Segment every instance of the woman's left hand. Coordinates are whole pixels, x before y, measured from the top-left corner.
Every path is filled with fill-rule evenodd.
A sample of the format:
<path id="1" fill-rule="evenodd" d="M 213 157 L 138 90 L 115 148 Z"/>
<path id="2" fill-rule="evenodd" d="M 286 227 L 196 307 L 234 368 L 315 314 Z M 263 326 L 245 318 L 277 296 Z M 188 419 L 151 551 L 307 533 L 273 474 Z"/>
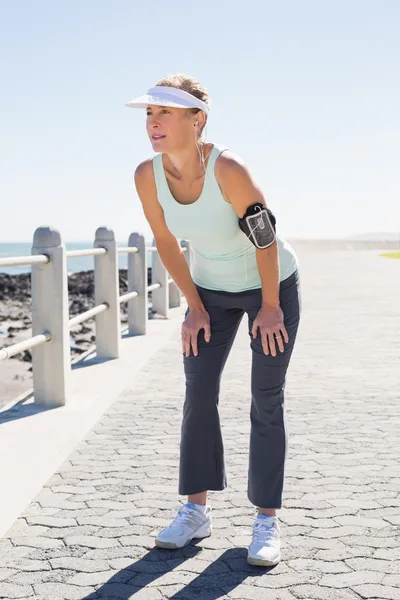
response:
<path id="1" fill-rule="evenodd" d="M 283 320 L 284 318 L 283 312 L 280 307 L 262 306 L 258 313 L 256 318 L 253 323 L 252 332 L 253 338 L 257 338 L 258 329 L 260 329 L 260 333 L 263 350 L 266 355 L 270 354 L 275 357 L 277 354 L 276 343 L 281 353 L 284 351 L 284 347 L 283 340 L 286 344 L 289 339 Z"/>

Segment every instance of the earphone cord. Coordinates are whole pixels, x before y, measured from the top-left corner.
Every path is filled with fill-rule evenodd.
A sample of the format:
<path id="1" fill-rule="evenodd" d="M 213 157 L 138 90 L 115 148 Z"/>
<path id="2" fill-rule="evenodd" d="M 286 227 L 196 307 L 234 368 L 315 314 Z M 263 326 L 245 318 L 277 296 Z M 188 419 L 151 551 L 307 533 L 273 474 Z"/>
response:
<path id="1" fill-rule="evenodd" d="M 203 166 L 204 172 L 206 171 L 205 162 L 204 152 L 205 142 L 205 134 L 204 137 L 204 141 L 202 144 L 201 149 L 201 151 L 199 147 L 201 145 L 196 143 L 196 146 L 199 153 L 200 158 L 200 162 Z M 245 277 L 244 281 L 247 282 L 247 256 L 245 252 L 243 256 L 244 260 L 244 269 Z M 252 235 L 259 225 L 257 224 L 252 230 L 250 225 L 250 234 L 245 236 L 249 239 L 251 235 Z M 241 285 L 241 283 L 233 282 L 229 282 L 233 285 Z M 207 124 L 205 125 L 205 129 L 206 131 Z M 260 212 L 261 208 L 257 207 Z M 209 155 L 207 155 L 207 159 L 208 157 Z"/>
<path id="2" fill-rule="evenodd" d="M 244 257 L 245 267 L 245 280 L 243 281 L 247 282 L 247 255 L 246 253 L 242 256 Z M 252 235 L 259 225 L 257 224 L 252 230 L 250 225 L 250 234 L 245 236 L 249 239 L 251 235 Z M 233 285 L 241 285 L 240 283 L 234 282 L 229 282 Z M 259 209 L 260 211 L 262 210 L 260 209 Z"/>
<path id="3" fill-rule="evenodd" d="M 244 262 L 244 271 L 245 275 L 244 282 L 247 282 L 247 254 L 245 253 L 243 254 Z M 250 237 L 257 228 L 260 225 L 256 225 L 253 229 L 252 228 L 249 235 L 245 235 L 247 236 L 245 237 L 249 239 Z M 233 285 L 241 285 L 241 283 L 233 282 L 229 282 Z"/>
<path id="4" fill-rule="evenodd" d="M 206 139 L 207 121 L 204 127 L 204 140 L 201 145 L 201 150 L 200 147 L 200 142 L 198 145 L 196 140 L 196 145 L 199 155 L 200 159 L 200 163 L 203 167 L 204 172 L 206 172 L 205 160 L 206 160 L 211 152 L 211 150 L 209 153 L 206 158 L 204 155 L 204 150 L 206 143 Z M 199 121 L 196 121 L 195 125 L 197 125 Z"/>

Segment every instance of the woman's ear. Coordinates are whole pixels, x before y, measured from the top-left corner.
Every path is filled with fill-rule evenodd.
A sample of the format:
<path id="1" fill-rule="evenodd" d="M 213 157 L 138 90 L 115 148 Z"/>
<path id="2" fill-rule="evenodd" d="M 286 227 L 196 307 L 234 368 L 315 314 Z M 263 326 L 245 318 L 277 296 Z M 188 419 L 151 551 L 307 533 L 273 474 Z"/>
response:
<path id="1" fill-rule="evenodd" d="M 196 120 L 194 125 L 197 127 L 198 126 L 201 130 L 203 129 L 206 122 L 206 119 L 205 114 L 203 111 L 199 111 L 196 115 Z"/>

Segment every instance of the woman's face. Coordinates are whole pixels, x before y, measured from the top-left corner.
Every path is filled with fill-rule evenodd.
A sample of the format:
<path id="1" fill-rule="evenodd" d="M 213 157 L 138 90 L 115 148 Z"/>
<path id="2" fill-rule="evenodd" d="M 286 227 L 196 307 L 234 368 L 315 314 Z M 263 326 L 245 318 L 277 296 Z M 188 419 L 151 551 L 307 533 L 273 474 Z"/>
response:
<path id="1" fill-rule="evenodd" d="M 155 152 L 160 152 L 164 153 L 178 151 L 187 147 L 192 143 L 196 135 L 196 130 L 194 126 L 196 115 L 191 113 L 186 109 L 165 107 L 156 105 L 148 105 L 147 112 L 146 126 L 148 135 Z"/>

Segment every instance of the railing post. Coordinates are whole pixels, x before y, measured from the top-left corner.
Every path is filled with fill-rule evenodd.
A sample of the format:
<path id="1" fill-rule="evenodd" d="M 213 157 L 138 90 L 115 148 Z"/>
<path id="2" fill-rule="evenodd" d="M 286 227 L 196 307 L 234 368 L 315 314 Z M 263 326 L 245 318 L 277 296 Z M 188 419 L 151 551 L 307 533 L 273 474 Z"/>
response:
<path id="1" fill-rule="evenodd" d="M 162 285 L 159 289 L 152 291 L 152 306 L 153 310 L 163 316 L 168 317 L 169 299 L 169 295 L 168 274 L 162 262 L 158 252 L 153 252 L 152 257 L 152 283 L 158 283 Z M 153 240 L 153 246 L 156 246 L 155 240 Z"/>
<path id="2" fill-rule="evenodd" d="M 174 281 L 172 281 L 169 285 L 169 308 L 175 308 L 180 306 L 181 302 L 181 295 L 180 291 L 178 287 Z"/>
<path id="3" fill-rule="evenodd" d="M 49 256 L 50 262 L 46 264 L 32 264 L 31 286 L 32 290 L 32 336 L 47 332 L 51 333 L 51 341 L 32 349 L 32 366 L 34 397 L 34 402 L 51 407 L 59 407 L 65 405 L 68 399 L 70 368 L 70 349 L 67 270 L 66 251 L 59 232 L 55 229 L 48 227 L 38 227 L 34 234 L 31 254 L 36 255 L 45 254 Z"/>
<path id="4" fill-rule="evenodd" d="M 133 247 L 137 247 L 139 251 L 134 254 L 128 253 L 128 292 L 137 291 L 139 296 L 128 301 L 128 320 L 129 334 L 134 335 L 142 335 L 146 334 L 148 317 L 147 270 L 147 251 L 144 236 L 137 233 L 132 233 L 129 238 L 128 246 Z"/>
<path id="5" fill-rule="evenodd" d="M 120 350 L 120 330 L 121 326 L 120 319 L 119 288 L 119 266 L 116 240 L 113 231 L 105 227 L 101 227 L 96 230 L 94 246 L 96 248 L 102 247 L 107 249 L 107 254 L 103 255 L 95 256 L 94 274 L 95 284 L 95 304 L 97 305 L 106 302 L 109 308 L 95 317 L 96 321 L 96 353 L 98 358 L 118 358 Z"/>

